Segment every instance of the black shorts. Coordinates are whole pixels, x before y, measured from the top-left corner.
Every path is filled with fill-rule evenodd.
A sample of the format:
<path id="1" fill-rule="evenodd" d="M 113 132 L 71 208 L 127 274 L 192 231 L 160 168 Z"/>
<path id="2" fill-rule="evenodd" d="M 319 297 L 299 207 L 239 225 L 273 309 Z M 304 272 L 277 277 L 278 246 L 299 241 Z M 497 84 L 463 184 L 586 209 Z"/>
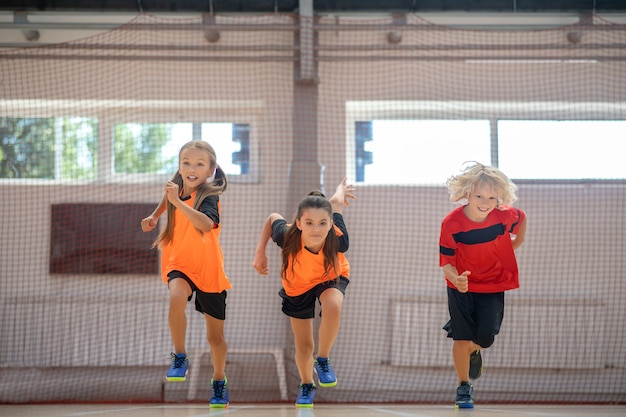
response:
<path id="1" fill-rule="evenodd" d="M 476 341 L 479 335 L 487 335 L 494 336 L 499 333 L 503 318 L 504 306 L 504 292 L 492 293 L 462 293 L 455 289 L 447 287 L 448 301 L 448 307 L 451 319 L 444 327 L 450 337 L 454 340 L 467 340 Z"/>
<path id="2" fill-rule="evenodd" d="M 282 312 L 288 316 L 301 319 L 310 319 L 315 317 L 315 306 L 316 302 L 324 291 L 330 288 L 338 288 L 344 295 L 350 280 L 342 276 L 338 279 L 333 279 L 319 284 L 308 291 L 298 296 L 292 297 L 287 295 L 282 287 L 278 294 L 282 297 Z M 320 317 L 322 313 L 320 310 Z"/>
<path id="3" fill-rule="evenodd" d="M 196 293 L 195 306 L 196 311 L 210 315 L 210 316 L 220 320 L 225 320 L 225 316 L 227 292 L 223 291 L 220 293 L 207 293 L 200 290 L 197 287 L 185 274 L 180 271 L 175 270 L 168 273 L 168 283 L 173 280 L 178 278 L 186 280 L 192 289 L 192 293 L 187 300 L 191 301 L 194 292 Z"/>

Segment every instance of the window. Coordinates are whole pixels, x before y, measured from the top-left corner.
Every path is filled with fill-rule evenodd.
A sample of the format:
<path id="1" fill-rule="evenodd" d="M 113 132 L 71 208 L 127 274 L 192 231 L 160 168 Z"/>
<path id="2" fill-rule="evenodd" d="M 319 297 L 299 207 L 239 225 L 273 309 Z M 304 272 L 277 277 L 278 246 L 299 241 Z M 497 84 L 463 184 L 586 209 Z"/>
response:
<path id="1" fill-rule="evenodd" d="M 596 120 L 592 121 L 516 120 L 498 120 L 498 151 L 499 165 L 511 178 L 540 179 L 626 179 L 626 166 L 623 160 L 623 148 L 626 141 L 626 121 Z"/>
<path id="2" fill-rule="evenodd" d="M 45 118 L 27 118 L 5 117 L 0 119 L 0 178 L 27 179 L 90 180 L 96 178 L 96 159 L 98 122 L 94 119 L 75 117 Z"/>
<path id="3" fill-rule="evenodd" d="M 30 185 L 34 180 L 53 181 L 82 180 L 103 183 L 124 183 L 135 182 L 162 183 L 172 177 L 177 168 L 180 146 L 190 140 L 206 140 L 215 148 L 218 162 L 233 183 L 249 183 L 258 181 L 259 173 L 258 117 L 263 111 L 264 102 L 256 100 L 0 100 L 0 177 L 0 181 L 23 184 L 26 179 Z"/>
<path id="4" fill-rule="evenodd" d="M 489 144 L 490 128 L 488 120 L 375 120 L 368 122 L 357 122 L 356 133 L 357 150 L 356 163 L 356 181 L 372 185 L 393 184 L 403 185 L 420 184 L 442 184 L 451 175 L 450 166 L 460 166 L 467 160 L 490 161 L 490 148 Z"/>
<path id="5" fill-rule="evenodd" d="M 349 102 L 346 109 L 347 129 L 346 159 L 348 176 L 363 185 L 441 185 L 467 162 L 476 161 L 499 167 L 514 180 L 626 180 L 626 170 L 620 157 L 626 130 L 626 120 L 622 120 L 626 104 L 578 103 L 483 103 L 461 102 Z M 546 108 L 555 120 L 546 120 Z"/>
<path id="6" fill-rule="evenodd" d="M 199 124 L 183 123 L 143 124 L 137 123 L 115 124 L 114 133 L 114 165 L 116 174 L 164 174 L 173 175 L 178 168 L 178 155 L 181 147 L 187 142 L 193 139 L 207 141 L 215 150 L 217 157 L 217 162 L 227 175 L 242 175 L 250 173 L 250 126 L 246 124 L 222 123 L 203 123 Z"/>

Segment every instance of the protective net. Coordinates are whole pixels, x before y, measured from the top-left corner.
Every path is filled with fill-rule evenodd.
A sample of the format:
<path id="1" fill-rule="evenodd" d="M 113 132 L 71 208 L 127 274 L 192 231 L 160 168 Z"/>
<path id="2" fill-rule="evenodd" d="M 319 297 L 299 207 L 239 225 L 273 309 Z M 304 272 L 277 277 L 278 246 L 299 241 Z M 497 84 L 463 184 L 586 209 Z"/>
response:
<path id="1" fill-rule="evenodd" d="M 522 288 L 507 293 L 503 326 L 492 347 L 483 351 L 484 373 L 474 384 L 476 402 L 626 402 L 625 169 L 621 159 L 626 131 L 626 27 L 595 17 L 574 25 L 544 30 L 471 30 L 435 25 L 417 16 L 359 19 L 347 17 L 301 18 L 295 15 L 219 16 L 171 19 L 142 14 L 119 28 L 69 43 L 1 51 L 0 300 L 0 402 L 103 401 L 207 401 L 212 370 L 203 316 L 188 303 L 186 347 L 191 363 L 186 383 L 164 382 L 172 348 L 168 324 L 168 291 L 159 274 L 159 252 L 150 248 L 158 229 L 144 234 L 139 225 L 163 197 L 164 186 L 177 168 L 178 148 L 190 139 L 210 141 L 230 182 L 221 199 L 221 243 L 232 290 L 228 292 L 225 337 L 230 349 L 226 366 L 232 402 L 293 402 L 299 381 L 289 320 L 280 310 L 280 249 L 271 241 L 268 246 L 270 275 L 260 277 L 251 265 L 264 220 L 274 211 L 291 221 L 297 202 L 312 189 L 322 188 L 329 196 L 345 175 L 357 186 L 358 199 L 343 211 L 350 238 L 351 279 L 343 307 L 341 326 L 331 354 L 339 385 L 317 390 L 316 402 L 384 402 L 453 403 L 457 381 L 452 360 L 452 342 L 441 328 L 448 319 L 445 284 L 438 257 L 441 219 L 454 208 L 443 183 L 469 159 L 500 166 L 519 185 L 517 206 L 528 213 L 527 240 L 517 252 Z"/>

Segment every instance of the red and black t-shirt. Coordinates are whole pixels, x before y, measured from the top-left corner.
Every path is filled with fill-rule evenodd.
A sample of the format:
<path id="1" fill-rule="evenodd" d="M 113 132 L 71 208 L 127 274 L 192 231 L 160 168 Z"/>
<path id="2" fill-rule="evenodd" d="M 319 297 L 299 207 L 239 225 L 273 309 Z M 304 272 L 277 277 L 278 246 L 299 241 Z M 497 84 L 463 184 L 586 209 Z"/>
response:
<path id="1" fill-rule="evenodd" d="M 469 280 L 469 292 L 484 293 L 493 293 L 519 288 L 519 279 L 518 268 L 511 239 L 511 234 L 516 234 L 520 225 L 525 218 L 525 214 L 522 210 L 508 206 L 501 206 L 490 213 L 485 221 L 478 223 L 471 221 L 463 212 L 464 206 L 460 206 L 448 214 L 442 222 L 440 240 L 440 267 L 450 263 L 456 268 L 459 274 L 465 271 L 470 271 Z M 453 284 L 446 280 L 448 287 L 455 288 Z"/>

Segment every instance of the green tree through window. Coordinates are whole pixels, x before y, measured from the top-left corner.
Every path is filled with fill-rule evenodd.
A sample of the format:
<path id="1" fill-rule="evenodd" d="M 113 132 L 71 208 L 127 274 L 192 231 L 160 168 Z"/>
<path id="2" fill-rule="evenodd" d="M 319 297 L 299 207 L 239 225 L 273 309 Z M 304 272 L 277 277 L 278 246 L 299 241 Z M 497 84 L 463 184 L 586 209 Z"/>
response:
<path id="1" fill-rule="evenodd" d="M 0 119 L 0 178 L 45 179 L 95 179 L 96 171 L 97 120 L 82 118 L 17 118 L 7 117 Z M 59 161 L 60 166 L 55 162 Z"/>
<path id="2" fill-rule="evenodd" d="M 172 126 L 169 124 L 134 124 L 119 124 L 115 125 L 114 133 L 115 165 L 115 172 L 128 174 L 133 173 L 161 173 L 174 172 L 176 168 L 176 158 L 172 157 L 164 158 L 162 154 L 163 147 L 170 139 Z"/>

